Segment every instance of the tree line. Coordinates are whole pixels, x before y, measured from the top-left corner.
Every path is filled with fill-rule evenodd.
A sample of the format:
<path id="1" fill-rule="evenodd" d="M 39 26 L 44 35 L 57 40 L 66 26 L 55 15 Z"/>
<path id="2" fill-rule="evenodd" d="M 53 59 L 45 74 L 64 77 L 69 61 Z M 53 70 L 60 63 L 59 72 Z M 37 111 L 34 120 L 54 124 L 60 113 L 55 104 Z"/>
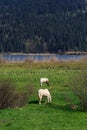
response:
<path id="1" fill-rule="evenodd" d="M 6 0 L 0 0 L 0 52 L 14 52 L 35 53 L 47 53 L 47 52 L 51 53 L 55 53 L 67 51 L 87 51 L 87 2 L 84 0 L 66 0 L 66 3 L 65 0 L 10 0 L 12 1 Z"/>

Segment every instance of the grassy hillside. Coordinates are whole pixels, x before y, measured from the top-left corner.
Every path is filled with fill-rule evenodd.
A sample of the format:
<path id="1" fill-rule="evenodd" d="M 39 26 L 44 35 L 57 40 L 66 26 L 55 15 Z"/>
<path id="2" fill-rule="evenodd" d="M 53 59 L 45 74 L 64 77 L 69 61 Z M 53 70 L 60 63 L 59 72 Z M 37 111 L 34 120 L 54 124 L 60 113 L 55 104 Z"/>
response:
<path id="1" fill-rule="evenodd" d="M 5 64 L 0 66 L 0 79 L 9 78 L 16 82 L 15 83 L 19 91 L 24 89 L 27 85 L 32 85 L 34 89 L 34 93 L 33 94 L 29 99 L 28 103 L 24 107 L 20 108 L 14 108 L 16 109 L 9 108 L 1 110 L 0 111 L 0 130 L 49 130 L 78 130 L 83 129 L 81 130 L 86 130 L 87 120 L 87 112 L 84 112 L 80 111 L 80 108 L 74 110 L 71 105 L 73 104 L 77 104 L 79 103 L 78 99 L 74 96 L 69 87 L 70 85 L 69 83 L 70 77 L 73 73 L 74 74 L 78 73 L 83 65 L 83 63 L 75 62 L 60 62 L 52 63 L 42 63 L 14 64 Z M 52 96 L 52 103 L 46 104 L 44 103 L 44 99 L 41 105 L 38 104 L 38 94 L 37 92 L 39 88 L 40 90 L 40 85 L 39 81 L 40 77 L 48 77 L 50 81 L 50 86 L 48 87 L 44 83 L 43 88 L 48 88 L 50 92 Z"/>

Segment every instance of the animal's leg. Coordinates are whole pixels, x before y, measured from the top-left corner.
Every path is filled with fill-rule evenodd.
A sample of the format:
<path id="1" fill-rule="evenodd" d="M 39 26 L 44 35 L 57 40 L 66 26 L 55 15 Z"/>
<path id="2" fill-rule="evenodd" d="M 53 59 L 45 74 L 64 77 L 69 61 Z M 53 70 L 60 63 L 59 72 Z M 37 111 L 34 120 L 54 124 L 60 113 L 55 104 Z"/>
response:
<path id="1" fill-rule="evenodd" d="M 49 98 L 50 97 L 47 97 L 48 103 L 50 101 Z"/>
<path id="2" fill-rule="evenodd" d="M 42 96 L 40 96 L 39 104 L 41 104 Z"/>
<path id="3" fill-rule="evenodd" d="M 48 102 L 51 102 L 52 101 L 51 97 L 52 96 L 48 97 Z"/>
<path id="4" fill-rule="evenodd" d="M 41 101 L 39 99 L 39 104 L 41 104 Z"/>
<path id="5" fill-rule="evenodd" d="M 52 102 L 52 99 L 50 97 L 49 102 Z"/>
<path id="6" fill-rule="evenodd" d="M 42 81 L 40 84 L 41 88 L 42 86 Z"/>

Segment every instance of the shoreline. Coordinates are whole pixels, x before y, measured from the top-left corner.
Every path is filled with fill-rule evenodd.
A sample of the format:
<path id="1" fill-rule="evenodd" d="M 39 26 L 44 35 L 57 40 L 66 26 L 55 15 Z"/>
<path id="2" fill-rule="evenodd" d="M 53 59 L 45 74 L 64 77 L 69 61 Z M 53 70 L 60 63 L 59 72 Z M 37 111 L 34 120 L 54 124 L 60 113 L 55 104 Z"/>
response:
<path id="1" fill-rule="evenodd" d="M 72 51 L 73 52 L 66 52 L 52 53 L 26 53 L 16 52 L 18 53 L 14 52 L 8 52 L 0 53 L 0 55 L 4 54 L 5 55 L 87 55 L 87 52 L 79 52 L 81 51 L 76 52 Z"/>

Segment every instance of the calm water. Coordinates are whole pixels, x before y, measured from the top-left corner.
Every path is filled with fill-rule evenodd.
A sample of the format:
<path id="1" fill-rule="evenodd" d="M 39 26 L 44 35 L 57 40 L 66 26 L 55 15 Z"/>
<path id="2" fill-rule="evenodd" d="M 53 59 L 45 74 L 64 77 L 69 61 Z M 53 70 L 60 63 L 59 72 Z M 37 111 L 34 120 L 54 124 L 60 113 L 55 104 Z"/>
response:
<path id="1" fill-rule="evenodd" d="M 9 62 L 15 62 L 20 61 L 21 62 L 26 60 L 27 59 L 31 59 L 39 61 L 48 60 L 54 58 L 58 59 L 59 60 L 75 60 L 85 57 L 85 55 L 70 55 L 62 54 L 64 55 L 54 54 L 50 54 L 46 55 L 42 54 L 1 54 L 0 57 Z"/>

